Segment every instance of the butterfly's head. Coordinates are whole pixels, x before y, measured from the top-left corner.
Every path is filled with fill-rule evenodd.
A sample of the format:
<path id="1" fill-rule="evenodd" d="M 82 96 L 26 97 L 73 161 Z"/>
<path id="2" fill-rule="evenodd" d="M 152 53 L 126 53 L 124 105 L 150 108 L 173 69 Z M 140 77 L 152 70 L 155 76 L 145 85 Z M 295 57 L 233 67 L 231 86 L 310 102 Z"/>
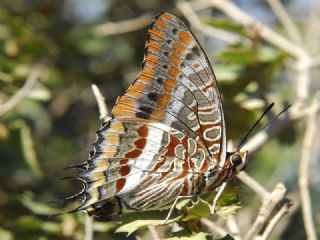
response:
<path id="1" fill-rule="evenodd" d="M 235 152 L 229 153 L 227 157 L 231 167 L 232 167 L 234 173 L 236 174 L 245 169 L 247 163 L 247 159 L 248 151 L 240 152 L 241 151 L 237 151 Z"/>

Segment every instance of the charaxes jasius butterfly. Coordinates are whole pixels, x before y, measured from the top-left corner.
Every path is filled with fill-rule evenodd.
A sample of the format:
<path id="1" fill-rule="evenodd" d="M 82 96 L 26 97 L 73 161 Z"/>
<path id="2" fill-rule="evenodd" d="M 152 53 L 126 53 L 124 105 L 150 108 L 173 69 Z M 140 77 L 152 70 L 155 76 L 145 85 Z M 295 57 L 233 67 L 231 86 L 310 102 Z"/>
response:
<path id="1" fill-rule="evenodd" d="M 210 64 L 201 46 L 191 32 L 180 19 L 166 12 L 160 14 L 155 18 L 148 31 L 144 59 L 139 75 L 123 96 L 119 97 L 112 111 L 112 119 L 105 122 L 97 133 L 97 139 L 92 152 L 88 161 L 71 167 L 83 170 L 76 178 L 83 182 L 84 186 L 83 191 L 65 200 L 81 200 L 81 204 L 72 212 L 84 210 L 91 214 L 101 216 L 110 216 L 117 215 L 129 210 L 140 211 L 169 208 L 175 204 L 177 199 L 187 196 L 196 196 L 216 189 L 246 167 L 247 152 L 226 152 L 226 131 L 221 99 L 215 77 Z"/>

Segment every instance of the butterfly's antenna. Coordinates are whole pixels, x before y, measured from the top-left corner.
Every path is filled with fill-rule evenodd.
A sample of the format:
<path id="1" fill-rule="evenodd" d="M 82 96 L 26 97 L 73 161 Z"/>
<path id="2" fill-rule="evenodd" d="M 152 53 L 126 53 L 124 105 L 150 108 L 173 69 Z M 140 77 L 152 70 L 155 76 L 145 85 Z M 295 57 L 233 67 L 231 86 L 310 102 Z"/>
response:
<path id="1" fill-rule="evenodd" d="M 236 151 L 239 151 L 243 146 L 248 138 L 259 123 L 262 119 L 271 109 L 274 105 L 274 103 L 271 103 L 266 109 L 260 117 L 251 128 L 244 137 L 237 148 Z"/>
<path id="2" fill-rule="evenodd" d="M 290 104 L 287 106 L 274 117 L 265 125 L 258 130 L 258 131 L 262 131 L 263 130 L 270 125 L 281 115 L 285 112 L 291 107 L 292 107 L 292 104 Z"/>

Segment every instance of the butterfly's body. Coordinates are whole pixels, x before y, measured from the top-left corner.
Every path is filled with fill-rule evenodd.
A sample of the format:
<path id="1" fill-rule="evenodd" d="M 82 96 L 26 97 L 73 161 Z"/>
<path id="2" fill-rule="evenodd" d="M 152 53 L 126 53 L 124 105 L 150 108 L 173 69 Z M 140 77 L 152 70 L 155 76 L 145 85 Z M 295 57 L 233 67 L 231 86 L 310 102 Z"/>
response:
<path id="1" fill-rule="evenodd" d="M 97 134 L 97 141 L 94 145 L 94 150 L 89 160 L 78 167 L 84 170 L 78 177 L 85 185 L 83 191 L 68 199 L 83 199 L 82 204 L 75 210 L 86 210 L 90 213 L 97 215 L 116 215 L 127 209 L 142 211 L 170 207 L 178 196 L 191 196 L 198 195 L 217 188 L 224 182 L 229 180 L 244 167 L 246 160 L 246 152 L 226 153 L 226 142 L 225 125 L 220 96 L 214 74 L 207 58 L 200 45 L 185 25 L 176 17 L 167 13 L 161 13 L 154 21 L 149 29 L 144 60 L 139 76 L 122 97 L 118 99 L 112 111 L 112 119 L 104 124 Z M 234 165 L 233 156 L 237 156 L 241 161 Z"/>

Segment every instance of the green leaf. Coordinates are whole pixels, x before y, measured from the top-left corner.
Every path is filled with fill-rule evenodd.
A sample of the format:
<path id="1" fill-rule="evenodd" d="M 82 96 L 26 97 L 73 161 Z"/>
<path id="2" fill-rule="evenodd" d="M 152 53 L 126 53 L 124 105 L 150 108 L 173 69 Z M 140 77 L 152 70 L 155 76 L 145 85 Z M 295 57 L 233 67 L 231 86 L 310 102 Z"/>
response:
<path id="1" fill-rule="evenodd" d="M 256 60 L 255 54 L 253 52 L 251 48 L 247 47 L 231 47 L 221 52 L 218 57 L 222 60 L 228 62 L 228 63 L 241 64 L 250 64 L 255 62 Z"/>
<path id="2" fill-rule="evenodd" d="M 221 207 L 217 207 L 217 208 L 215 213 L 220 216 L 223 217 L 225 217 L 229 215 L 234 214 L 242 207 L 237 205 L 231 205 L 233 206 Z"/>
<path id="3" fill-rule="evenodd" d="M 125 215 L 122 217 L 123 225 L 118 228 L 117 228 L 115 232 L 125 232 L 129 235 L 131 234 L 140 228 L 151 225 L 154 226 L 162 225 L 167 215 L 167 211 L 149 211 L 145 212 L 137 212 L 129 213 Z M 166 223 L 170 223 L 174 221 L 171 220 Z"/>
<path id="4" fill-rule="evenodd" d="M 3 240 L 12 240 L 13 238 L 13 236 L 11 232 L 6 230 L 2 228 L 0 228 L 0 239 Z"/>
<path id="5" fill-rule="evenodd" d="M 257 60 L 260 62 L 271 62 L 275 61 L 282 55 L 283 55 L 280 51 L 272 47 L 268 46 L 261 46 L 258 48 L 257 55 Z"/>
<path id="6" fill-rule="evenodd" d="M 227 31 L 236 33 L 240 35 L 248 37 L 250 35 L 242 25 L 231 21 L 227 19 L 217 19 L 209 18 L 211 19 L 207 19 L 203 20 L 203 22 L 216 28 L 222 29 Z"/>
<path id="7" fill-rule="evenodd" d="M 38 202 L 34 200 L 34 195 L 30 192 L 28 192 L 23 194 L 20 200 L 23 205 L 34 213 L 36 214 L 45 215 L 49 215 L 57 213 L 57 210 L 48 206 L 48 205 Z"/>
<path id="8" fill-rule="evenodd" d="M 216 64 L 214 69 L 215 73 L 215 74 L 219 80 L 219 82 L 229 82 L 231 83 L 238 79 L 241 74 L 242 68 L 240 65 L 236 64 L 233 65 L 229 64 L 228 65 Z"/>
<path id="9" fill-rule="evenodd" d="M 187 200 L 181 201 L 181 203 L 177 204 L 177 208 L 182 210 L 184 213 L 184 215 L 178 219 L 180 220 L 178 221 L 184 221 L 195 220 L 203 217 L 207 217 L 211 215 L 211 208 L 210 204 L 199 197 L 195 200 L 197 201 Z"/>
<path id="10" fill-rule="evenodd" d="M 47 232 L 54 233 L 60 232 L 61 230 L 61 226 L 59 223 L 51 222 L 46 222 L 38 219 L 33 216 L 22 216 L 18 218 L 16 222 L 16 227 L 20 229 L 31 230 L 37 230 L 41 229 Z"/>

